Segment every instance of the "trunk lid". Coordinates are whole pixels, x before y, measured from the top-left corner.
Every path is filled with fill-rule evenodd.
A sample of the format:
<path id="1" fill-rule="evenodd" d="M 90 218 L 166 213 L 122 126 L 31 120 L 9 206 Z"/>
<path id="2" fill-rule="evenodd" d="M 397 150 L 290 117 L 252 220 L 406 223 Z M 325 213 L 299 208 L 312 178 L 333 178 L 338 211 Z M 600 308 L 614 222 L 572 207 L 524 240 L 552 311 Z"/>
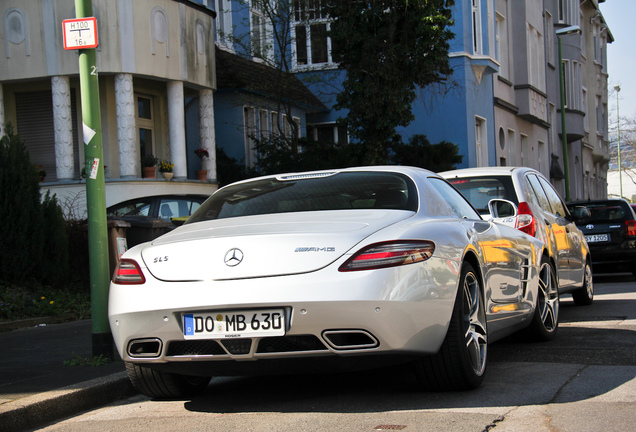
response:
<path id="1" fill-rule="evenodd" d="M 273 214 L 216 220 L 184 225 L 144 246 L 141 253 L 144 263 L 155 278 L 168 281 L 218 280 L 277 276 L 310 272 L 327 266 L 335 261 L 368 236 L 388 226 L 412 216 L 414 212 L 399 210 L 346 210 L 317 212 Z"/>

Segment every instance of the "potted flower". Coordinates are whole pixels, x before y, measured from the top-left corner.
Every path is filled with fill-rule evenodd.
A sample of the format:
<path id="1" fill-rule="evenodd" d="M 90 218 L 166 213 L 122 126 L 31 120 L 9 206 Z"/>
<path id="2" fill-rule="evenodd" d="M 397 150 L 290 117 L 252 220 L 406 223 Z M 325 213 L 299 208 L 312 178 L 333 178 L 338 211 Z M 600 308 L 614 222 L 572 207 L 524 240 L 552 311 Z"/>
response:
<path id="1" fill-rule="evenodd" d="M 141 161 L 142 169 L 142 174 L 143 178 L 155 178 L 155 167 L 158 162 L 158 158 L 151 154 L 147 154 L 142 157 Z"/>
<path id="2" fill-rule="evenodd" d="M 43 182 L 47 174 L 44 168 L 46 167 L 43 165 L 36 165 L 35 167 L 39 178 L 39 182 Z"/>
<path id="3" fill-rule="evenodd" d="M 199 148 L 195 150 L 194 149 L 195 154 L 199 157 L 200 161 L 203 166 L 203 159 L 209 157 L 209 153 L 207 149 L 203 148 Z M 207 180 L 207 170 L 203 169 L 195 171 L 198 180 Z"/>
<path id="4" fill-rule="evenodd" d="M 162 160 L 159 164 L 159 172 L 161 172 L 163 177 L 168 180 L 171 180 L 173 176 L 173 170 L 174 164 L 170 163 L 170 161 L 166 160 Z"/>

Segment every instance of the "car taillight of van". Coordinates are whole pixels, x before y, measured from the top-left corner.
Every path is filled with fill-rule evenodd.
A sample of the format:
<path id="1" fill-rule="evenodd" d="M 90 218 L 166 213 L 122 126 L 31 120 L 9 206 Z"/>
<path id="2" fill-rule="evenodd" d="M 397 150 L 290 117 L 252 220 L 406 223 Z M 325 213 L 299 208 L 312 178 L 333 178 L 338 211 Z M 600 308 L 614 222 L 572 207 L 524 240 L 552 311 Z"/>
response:
<path id="1" fill-rule="evenodd" d="M 518 209 L 518 214 L 516 224 L 516 228 L 534 237 L 536 233 L 537 228 L 535 219 L 529 206 L 526 202 L 520 202 Z"/>

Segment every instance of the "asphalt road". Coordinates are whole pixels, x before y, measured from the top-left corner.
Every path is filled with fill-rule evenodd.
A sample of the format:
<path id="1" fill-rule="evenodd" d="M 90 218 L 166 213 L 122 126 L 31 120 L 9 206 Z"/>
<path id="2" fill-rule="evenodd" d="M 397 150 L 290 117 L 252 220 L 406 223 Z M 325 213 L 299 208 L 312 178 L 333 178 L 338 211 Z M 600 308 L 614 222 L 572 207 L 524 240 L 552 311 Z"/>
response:
<path id="1" fill-rule="evenodd" d="M 525 343 L 513 337 L 493 344 L 489 351 L 488 375 L 482 387 L 471 392 L 433 393 L 420 391 L 408 368 L 398 368 L 344 375 L 316 375 L 252 378 L 216 378 L 203 396 L 191 400 L 153 401 L 140 395 L 56 423 L 40 430 L 53 431 L 102 431 L 106 430 L 165 431 L 363 431 L 386 430 L 422 431 L 560 431 L 632 431 L 636 422 L 636 283 L 632 277 L 595 277 L 595 304 L 584 307 L 576 307 L 567 295 L 561 301 L 561 323 L 556 340 L 546 343 Z"/>

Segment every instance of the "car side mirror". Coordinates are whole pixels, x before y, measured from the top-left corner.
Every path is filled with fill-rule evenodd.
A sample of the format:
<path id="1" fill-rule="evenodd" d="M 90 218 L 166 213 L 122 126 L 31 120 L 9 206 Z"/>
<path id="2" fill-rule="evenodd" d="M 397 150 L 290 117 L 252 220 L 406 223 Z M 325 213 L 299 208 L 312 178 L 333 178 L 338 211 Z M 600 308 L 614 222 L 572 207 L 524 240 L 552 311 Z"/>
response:
<path id="1" fill-rule="evenodd" d="M 586 219 L 590 217 L 591 215 L 590 209 L 584 206 L 576 206 L 572 208 L 571 207 L 572 212 L 572 216 L 575 221 Z"/>
<path id="2" fill-rule="evenodd" d="M 489 211 L 493 219 L 502 218 L 509 218 L 517 216 L 517 206 L 512 202 L 508 200 L 500 199 L 493 199 L 489 201 L 488 206 Z"/>

